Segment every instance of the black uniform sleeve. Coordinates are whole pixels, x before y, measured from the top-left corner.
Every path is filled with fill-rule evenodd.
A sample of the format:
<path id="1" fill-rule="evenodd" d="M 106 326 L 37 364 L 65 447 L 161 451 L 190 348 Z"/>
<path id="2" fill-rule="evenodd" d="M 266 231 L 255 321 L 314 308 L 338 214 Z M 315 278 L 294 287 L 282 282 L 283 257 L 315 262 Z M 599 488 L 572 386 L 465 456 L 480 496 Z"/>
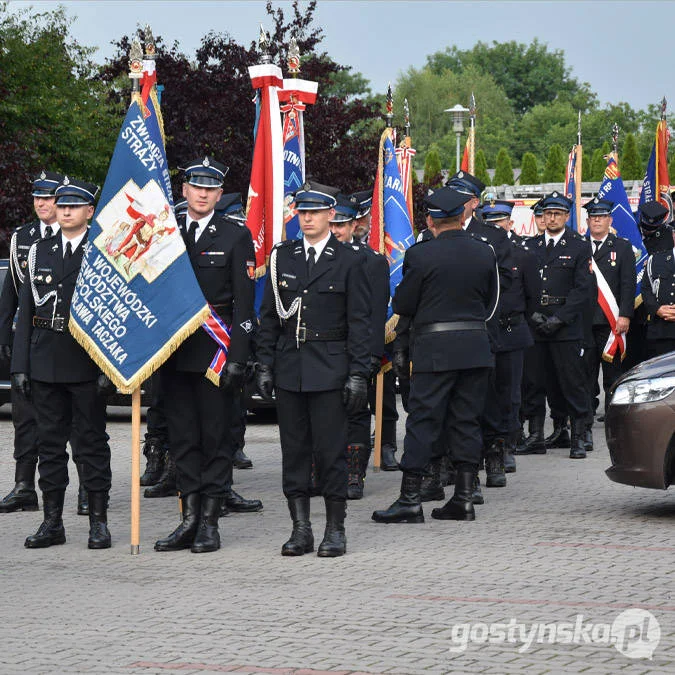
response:
<path id="1" fill-rule="evenodd" d="M 424 271 L 419 266 L 414 264 L 411 252 L 412 248 L 406 251 L 402 270 L 403 274 L 401 281 L 396 288 L 392 302 L 392 307 L 394 312 L 402 316 L 413 317 L 418 307 L 424 276 Z"/>
<path id="2" fill-rule="evenodd" d="M 620 282 L 619 315 L 623 317 L 632 318 L 634 313 L 634 309 L 636 286 L 637 280 L 635 268 L 635 258 L 633 253 L 631 244 L 628 242 L 623 242 L 621 253 L 622 258 L 620 262 Z"/>
<path id="3" fill-rule="evenodd" d="M 523 289 L 525 297 L 526 312 L 526 316 L 531 316 L 533 312 L 537 311 L 541 294 L 541 285 L 542 281 L 538 266 L 538 261 L 535 255 L 529 251 L 525 251 L 525 255 L 522 256 L 522 277 Z"/>
<path id="4" fill-rule="evenodd" d="M 10 373 L 30 373 L 30 347 L 32 331 L 32 320 L 34 313 L 34 304 L 30 281 L 27 272 L 25 282 L 21 288 L 19 296 L 19 307 L 13 351 Z"/>
<path id="5" fill-rule="evenodd" d="M 364 255 L 354 255 L 354 261 L 347 275 L 347 352 L 349 356 L 349 375 L 360 375 L 367 378 L 370 371 L 370 343 L 371 329 L 370 320 L 371 294 L 366 271 L 366 259 Z"/>
<path id="6" fill-rule="evenodd" d="M 253 329 L 255 322 L 254 306 L 255 288 L 254 282 L 249 276 L 247 263 L 255 260 L 254 249 L 249 229 L 240 227 L 241 235 L 233 249 L 232 269 L 233 313 L 230 348 L 228 354 L 228 361 L 244 364 L 248 361 Z"/>
<path id="7" fill-rule="evenodd" d="M 277 313 L 272 284 L 271 274 L 268 274 L 266 279 L 263 297 L 260 312 L 260 325 L 256 337 L 256 356 L 258 361 L 273 368 L 274 364 L 276 343 L 282 329 L 281 322 Z"/>
<path id="8" fill-rule="evenodd" d="M 13 263 L 11 257 L 9 262 L 10 266 L 5 277 L 0 295 L 0 345 L 7 345 L 11 343 L 11 336 L 13 320 L 18 306 L 18 295 L 15 287 L 13 275 Z"/>
<path id="9" fill-rule="evenodd" d="M 575 257 L 574 278 L 574 285 L 567 296 L 566 303 L 558 308 L 554 314 L 566 324 L 570 324 L 582 317 L 582 320 L 586 320 L 590 306 L 589 302 L 594 275 L 591 269 L 591 247 L 590 242 L 580 242 L 582 248 Z"/>
<path id="10" fill-rule="evenodd" d="M 369 255 L 367 268 L 371 292 L 371 341 L 370 354 L 380 357 L 384 354 L 384 336 L 389 298 L 389 266 L 384 255 Z"/>
<path id="11" fill-rule="evenodd" d="M 505 230 L 501 230 L 500 235 L 495 238 L 495 242 L 493 246 L 497 259 L 499 274 L 500 287 L 501 291 L 505 291 L 511 286 L 513 279 L 513 247 Z"/>

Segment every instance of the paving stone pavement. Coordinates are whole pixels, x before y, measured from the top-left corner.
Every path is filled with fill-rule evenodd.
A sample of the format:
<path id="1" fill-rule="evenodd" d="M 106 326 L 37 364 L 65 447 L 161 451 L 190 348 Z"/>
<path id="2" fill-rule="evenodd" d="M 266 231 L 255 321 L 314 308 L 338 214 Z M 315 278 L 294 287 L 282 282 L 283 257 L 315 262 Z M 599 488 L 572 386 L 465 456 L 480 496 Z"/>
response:
<path id="1" fill-rule="evenodd" d="M 347 523 L 348 553 L 344 558 L 282 558 L 279 548 L 290 532 L 290 522 L 281 489 L 278 429 L 273 423 L 250 422 L 246 450 L 255 463 L 252 471 L 235 471 L 236 490 L 247 497 L 263 498 L 263 513 L 231 515 L 219 521 L 223 547 L 215 554 L 155 553 L 152 544 L 178 524 L 176 499 L 141 500 L 141 556 L 129 555 L 129 465 L 130 421 L 124 409 L 114 408 L 109 424 L 113 454 L 113 485 L 109 518 L 114 547 L 107 552 L 86 549 L 88 519 L 75 515 L 76 489 L 72 484 L 66 498 L 66 545 L 43 550 L 26 550 L 22 542 L 41 522 L 41 513 L 0 514 L 0 673 L 258 673 L 293 675 L 343 674 L 544 673 L 672 673 L 675 669 L 675 601 L 673 583 L 675 500 L 672 493 L 636 489 L 611 483 L 604 474 L 609 462 L 602 424 L 595 424 L 596 451 L 585 460 L 569 460 L 565 450 L 552 450 L 545 456 L 520 457 L 505 489 L 484 489 L 486 500 L 473 523 L 440 522 L 429 518 L 433 504 L 425 505 L 427 522 L 419 525 L 379 525 L 370 520 L 373 509 L 385 507 L 398 496 L 399 473 L 369 471 L 364 500 L 349 503 Z M 12 430 L 7 410 L 0 411 L 0 488 L 5 495 L 13 479 Z M 611 642 L 611 625 L 626 610 L 631 625 L 618 633 L 623 653 Z M 312 501 L 314 533 L 320 539 L 324 524 L 323 504 L 317 497 Z M 650 611 L 660 628 L 660 640 L 645 630 L 651 623 L 634 608 Z M 651 644 L 654 658 L 630 658 L 648 652 Z M 399 446 L 403 437 L 403 418 L 399 423 Z"/>

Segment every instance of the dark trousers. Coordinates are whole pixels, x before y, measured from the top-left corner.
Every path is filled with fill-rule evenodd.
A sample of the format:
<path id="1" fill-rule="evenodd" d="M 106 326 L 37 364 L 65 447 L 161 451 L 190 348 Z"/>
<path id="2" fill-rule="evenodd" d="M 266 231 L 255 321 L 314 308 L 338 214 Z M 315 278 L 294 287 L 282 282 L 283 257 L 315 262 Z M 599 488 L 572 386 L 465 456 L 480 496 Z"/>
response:
<path id="1" fill-rule="evenodd" d="M 513 357 L 514 352 L 496 352 L 495 357 L 495 367 L 491 370 L 488 382 L 488 389 L 481 418 L 481 423 L 484 444 L 487 448 L 495 439 L 500 438 L 504 439 L 509 434 L 511 413 L 512 409 Z M 520 389 L 521 383 L 519 378 L 516 388 Z"/>
<path id="2" fill-rule="evenodd" d="M 109 491 L 111 483 L 110 452 L 106 430 L 106 399 L 96 393 L 95 381 L 79 383 L 47 383 L 33 380 L 31 388 L 36 420 L 39 457 L 39 487 L 44 492 L 65 490 L 68 484 L 68 454 L 65 447 L 72 434 L 73 427 L 77 429 L 78 446 L 77 461 L 82 466 L 82 486 L 89 491 Z"/>
<path id="3" fill-rule="evenodd" d="M 36 463 L 38 459 L 38 443 L 34 407 L 33 402 L 26 399 L 13 388 L 11 390 L 12 420 L 14 428 L 14 450 L 13 457 L 18 462 L 27 462 Z"/>
<path id="4" fill-rule="evenodd" d="M 482 441 L 479 417 L 484 405 L 490 368 L 471 369 L 428 373 L 414 373 L 411 379 L 410 396 L 403 455 L 399 464 L 403 471 L 422 474 L 433 455 L 432 444 L 440 438 L 446 424 L 447 438 L 452 450 L 452 458 L 455 465 L 462 464 L 478 465 L 481 457 Z"/>
<path id="5" fill-rule="evenodd" d="M 651 359 L 652 358 L 668 353 L 675 350 L 675 338 L 665 338 L 663 339 L 648 339 L 647 344 L 647 358 Z"/>
<path id="6" fill-rule="evenodd" d="M 525 350 L 524 355 L 521 395 L 521 413 L 522 419 L 528 419 L 539 414 L 545 415 L 546 404 L 547 400 L 551 411 L 551 419 L 563 419 L 567 417 L 567 407 L 559 385 L 557 381 L 548 382 L 546 388 L 542 389 L 539 385 L 540 371 L 541 367 L 540 356 L 535 344 Z M 543 409 L 544 413 L 539 412 Z"/>
<path id="7" fill-rule="evenodd" d="M 346 459 L 347 431 L 348 425 L 341 390 L 334 390 L 314 392 L 293 392 L 276 387 L 276 399 L 282 455 L 282 481 L 284 495 L 289 499 L 309 496 L 312 455 L 315 459 L 320 489 L 323 496 L 333 500 L 346 500 L 348 479 Z"/>
<path id="8" fill-rule="evenodd" d="M 145 387 L 149 389 L 150 397 L 150 405 L 147 410 L 146 419 L 147 425 L 145 437 L 145 441 L 154 440 L 165 445 L 168 443 L 168 426 L 164 409 L 164 398 L 163 389 L 161 385 L 161 375 L 160 371 L 156 371 L 145 383 Z"/>
<path id="9" fill-rule="evenodd" d="M 232 452 L 229 431 L 232 412 L 232 394 L 217 387 L 204 377 L 203 373 L 186 372 L 164 369 L 162 373 L 162 384 L 165 394 L 165 406 L 169 435 L 169 440 L 177 470 L 177 487 L 182 496 L 197 493 L 217 498 L 223 497 L 227 488 L 228 477 L 231 473 L 231 462 Z"/>
<path id="10" fill-rule="evenodd" d="M 604 347 L 610 334 L 610 329 L 608 325 L 595 325 L 592 330 L 593 340 L 593 346 L 584 351 L 584 358 L 586 362 L 591 409 L 591 415 L 594 415 L 599 405 L 599 397 L 600 391 L 599 382 L 599 371 L 602 366 L 603 388 L 605 395 L 611 386 L 625 370 L 620 356 L 616 356 L 612 362 L 605 361 L 602 356 Z M 607 395 L 604 403 L 607 405 Z"/>
<path id="11" fill-rule="evenodd" d="M 627 335 L 627 345 L 628 343 L 627 355 L 623 363 L 625 371 L 637 365 L 650 357 L 648 347 L 647 334 L 646 311 L 643 306 L 636 309 L 636 314 L 631 322 Z"/>
<path id="12" fill-rule="evenodd" d="M 556 391 L 558 386 L 565 406 L 561 417 L 568 415 L 573 419 L 587 419 L 590 413 L 590 397 L 588 392 L 586 368 L 582 354 L 580 341 L 538 341 L 532 349 L 536 367 L 535 372 L 536 377 L 533 395 L 536 405 L 532 416 L 544 417 L 546 412 L 545 405 L 546 395 Z M 553 415 L 553 398 L 552 400 L 552 417 Z"/>

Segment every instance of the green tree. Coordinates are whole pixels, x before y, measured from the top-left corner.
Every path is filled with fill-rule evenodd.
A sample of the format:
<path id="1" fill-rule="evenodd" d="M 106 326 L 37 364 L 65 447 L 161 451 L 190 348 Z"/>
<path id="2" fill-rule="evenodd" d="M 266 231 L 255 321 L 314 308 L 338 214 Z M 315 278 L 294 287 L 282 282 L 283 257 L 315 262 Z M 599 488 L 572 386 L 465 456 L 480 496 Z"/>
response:
<path id="1" fill-rule="evenodd" d="M 645 169 L 641 161 L 635 136 L 631 133 L 626 135 L 619 161 L 619 169 L 624 180 L 639 180 L 643 178 Z"/>
<path id="2" fill-rule="evenodd" d="M 597 148 L 593 151 L 591 163 L 590 174 L 584 179 L 591 181 L 601 181 L 603 177 L 607 162 L 604 157 L 605 154 L 601 148 Z"/>
<path id="3" fill-rule="evenodd" d="M 550 52 L 547 46 L 536 39 L 532 43 L 502 42 L 493 41 L 491 45 L 480 41 L 469 50 L 460 50 L 455 45 L 427 57 L 427 65 L 436 75 L 448 70 L 460 74 L 472 66 L 491 76 L 498 85 L 504 89 L 516 112 L 521 115 L 536 105 L 550 103 L 556 100 L 564 100 L 573 104 L 575 108 L 584 111 L 592 107 L 596 99 L 588 84 L 578 82 L 566 65 L 564 52 L 560 49 Z"/>
<path id="4" fill-rule="evenodd" d="M 494 181 L 493 181 L 495 185 L 514 185 L 514 177 L 511 159 L 507 149 L 502 147 L 497 154 Z"/>
<path id="5" fill-rule="evenodd" d="M 562 148 L 559 144 L 553 144 L 550 148 L 544 169 L 542 179 L 543 183 L 559 183 L 564 182 L 565 178 L 566 157 Z"/>
<path id="6" fill-rule="evenodd" d="M 476 151 L 475 160 L 475 165 L 474 169 L 476 178 L 477 178 L 486 185 L 490 185 L 492 183 L 487 170 L 487 163 L 485 153 L 482 148 Z"/>
<path id="7" fill-rule="evenodd" d="M 522 185 L 531 185 L 539 183 L 539 174 L 536 156 L 530 152 L 526 152 L 523 156 L 521 162 L 521 172 L 519 182 Z"/>
<path id="8" fill-rule="evenodd" d="M 441 163 L 439 153 L 436 146 L 432 146 L 428 152 L 425 159 L 423 182 L 431 187 L 435 187 L 441 185 Z"/>

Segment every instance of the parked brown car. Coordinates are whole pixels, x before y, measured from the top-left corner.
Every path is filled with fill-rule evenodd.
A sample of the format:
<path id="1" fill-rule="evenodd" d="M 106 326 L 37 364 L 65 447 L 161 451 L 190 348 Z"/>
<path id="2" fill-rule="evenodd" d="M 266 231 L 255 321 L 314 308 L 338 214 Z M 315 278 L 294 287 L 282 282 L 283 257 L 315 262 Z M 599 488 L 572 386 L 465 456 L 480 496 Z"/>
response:
<path id="1" fill-rule="evenodd" d="M 612 466 L 606 470 L 608 477 L 616 482 L 634 486 L 658 489 L 668 488 L 675 476 L 675 351 L 637 365 L 619 378 L 610 391 L 611 399 L 606 412 L 605 430 Z"/>

